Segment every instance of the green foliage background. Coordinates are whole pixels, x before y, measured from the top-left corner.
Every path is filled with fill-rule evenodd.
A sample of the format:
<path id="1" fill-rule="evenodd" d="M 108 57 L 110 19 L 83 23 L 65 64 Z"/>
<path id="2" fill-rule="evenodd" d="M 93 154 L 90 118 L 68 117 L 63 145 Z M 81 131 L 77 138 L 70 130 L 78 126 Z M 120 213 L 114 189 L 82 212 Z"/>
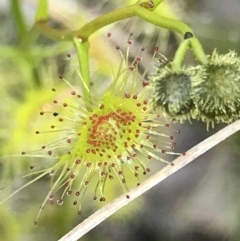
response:
<path id="1" fill-rule="evenodd" d="M 238 241 L 240 236 L 238 227 L 240 210 L 239 199 L 239 189 L 240 185 L 239 176 L 240 167 L 239 156 L 240 152 L 238 147 L 239 137 L 237 134 L 148 193 L 120 211 L 85 236 L 82 240 L 185 240 L 221 240 Z M 76 86 L 79 82 L 75 74 L 70 71 L 74 67 L 66 62 L 65 55 L 69 52 L 74 53 L 71 43 L 54 42 L 42 36 L 38 36 L 34 33 L 30 36 L 37 39 L 30 49 L 27 43 L 20 46 L 20 40 L 14 16 L 8 1 L 3 1 L 0 11 L 0 143 L 0 174 L 4 188 L 0 194 L 1 199 L 25 182 L 20 177 L 29 170 L 29 160 L 18 156 L 4 157 L 8 155 L 19 154 L 23 150 L 36 148 L 45 140 L 34 136 L 35 130 L 43 128 L 50 123 L 41 121 L 39 113 L 42 104 L 50 102 L 54 96 L 51 91 L 52 85 L 65 89 L 58 81 L 58 75 L 63 73 L 69 75 L 68 80 Z M 48 179 L 47 177 L 19 193 L 0 207 L 0 241 L 56 240 L 103 205 L 91 201 L 91 192 L 85 199 L 83 216 L 79 216 L 69 200 L 62 206 L 50 205 L 44 209 L 38 227 L 34 228 L 32 224 L 43 198 L 47 192 Z M 215 0 L 210 3 L 206 1 L 178 1 L 170 0 L 163 3 L 158 11 L 168 17 L 182 19 L 190 24 L 202 42 L 205 49 L 210 54 L 215 47 L 224 53 L 229 49 L 234 49 L 240 53 L 240 37 L 239 28 L 240 4 L 233 0 L 229 12 Z M 118 44 L 124 44 L 130 32 L 134 32 L 135 44 L 135 56 L 141 47 L 147 45 L 148 52 L 146 59 L 151 58 L 152 48 L 157 44 L 160 48 L 161 52 L 171 59 L 176 49 L 180 36 L 171 32 L 160 29 L 141 20 L 134 18 L 107 27 L 91 37 L 91 52 L 92 74 L 96 91 L 102 88 L 109 78 L 109 66 L 104 55 L 108 47 L 111 53 L 113 66 L 117 66 L 118 62 L 115 57 L 114 46 Z M 51 23 L 57 28 L 77 29 L 85 23 L 98 16 L 109 11 L 134 2 L 130 0 L 120 1 L 68 1 L 52 0 L 50 6 Z M 207 134 L 204 124 L 199 123 L 187 124 L 180 126 L 182 134 L 178 141 L 180 151 L 186 150 L 221 127 L 220 125 Z M 26 0 L 20 2 L 29 28 L 33 25 L 34 12 L 36 8 L 36 1 Z M 120 186 L 108 186 L 107 200 L 112 200 L 122 192 Z M 112 41 L 109 46 L 105 45 L 105 36 L 108 31 L 113 33 Z M 193 56 L 189 54 L 186 60 L 186 64 L 194 64 Z M 162 164 L 152 163 L 151 170 L 158 170 Z"/>

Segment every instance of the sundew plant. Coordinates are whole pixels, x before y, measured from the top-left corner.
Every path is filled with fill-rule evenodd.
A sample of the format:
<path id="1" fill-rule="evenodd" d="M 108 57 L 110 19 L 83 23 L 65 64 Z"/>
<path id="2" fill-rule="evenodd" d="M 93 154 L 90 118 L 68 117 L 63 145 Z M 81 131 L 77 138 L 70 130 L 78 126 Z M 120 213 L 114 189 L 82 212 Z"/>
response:
<path id="1" fill-rule="evenodd" d="M 38 0 L 34 24 L 31 28 L 27 26 L 18 1 L 12 0 L 11 5 L 20 41 L 18 52 L 22 59 L 22 64 L 29 67 L 25 74 L 34 78 L 34 88 L 44 89 L 41 96 L 34 95 L 39 108 L 34 110 L 37 114 L 37 121 L 39 128 L 29 135 L 33 143 L 17 153 L 13 153 L 10 157 L 3 156 L 2 164 L 7 166 L 8 159 L 29 159 L 29 172 L 23 177 L 24 183 L 13 191 L 6 195 L 0 195 L 3 206 L 26 188 L 37 184 L 39 180 L 47 177 L 49 183 L 46 195 L 39 192 L 43 200 L 33 222 L 35 226 L 41 226 L 41 216 L 48 204 L 69 205 L 69 199 L 78 215 L 84 214 L 84 198 L 90 203 L 88 192 L 92 193 L 91 199 L 105 203 L 107 189 L 120 185 L 124 194 L 118 199 L 106 205 L 65 236 L 61 240 L 77 240 L 94 227 L 122 207 L 220 142 L 240 129 L 239 118 L 240 102 L 239 97 L 240 59 L 234 49 L 225 54 L 213 48 L 211 55 L 205 54 L 202 45 L 191 28 L 183 22 L 161 16 L 156 11 L 164 0 L 143 1 L 139 0 L 131 5 L 117 9 L 98 17 L 74 31 L 53 28 L 49 21 L 48 0 Z M 124 36 L 125 41 L 113 48 L 109 43 L 115 33 L 106 31 L 104 43 L 108 50 L 101 58 L 107 59 L 108 77 L 92 74 L 90 61 L 91 37 L 98 31 L 110 24 L 133 17 L 137 17 L 153 25 L 156 29 L 163 28 L 178 34 L 181 38 L 172 60 L 162 54 L 160 46 L 141 46 L 138 50 L 138 54 L 131 54 L 135 39 L 134 32 Z M 41 77 L 35 71 L 38 65 L 34 55 L 34 47 L 39 35 L 58 44 L 67 43 L 63 51 L 65 58 L 74 72 L 74 80 L 58 67 L 54 78 L 59 80 L 57 86 L 52 79 L 46 86 L 41 86 Z M 207 131 L 218 123 L 229 124 L 225 129 L 188 151 L 176 151 L 176 136 L 181 140 L 181 124 L 195 120 L 205 123 Z M 157 173 L 151 176 L 149 162 L 161 162 L 166 166 Z M 192 52 L 197 62 L 193 65 L 185 65 L 185 57 L 188 52 Z M 144 62 L 145 50 L 150 47 L 151 58 Z M 147 174 L 151 177 L 143 182 L 143 176 Z M 116 61 L 112 60 L 112 53 L 118 56 Z M 173 161 L 168 158 L 175 156 L 179 157 Z M 36 149 L 34 143 L 39 138 Z M 2 190 L 9 188 L 7 184 Z M 101 88 L 96 87 L 102 82 Z M 68 50 L 70 45 L 74 50 Z M 50 48 L 46 52 L 55 50 Z M 57 76 L 57 71 L 62 73 Z M 41 102 L 43 95 L 45 100 Z"/>

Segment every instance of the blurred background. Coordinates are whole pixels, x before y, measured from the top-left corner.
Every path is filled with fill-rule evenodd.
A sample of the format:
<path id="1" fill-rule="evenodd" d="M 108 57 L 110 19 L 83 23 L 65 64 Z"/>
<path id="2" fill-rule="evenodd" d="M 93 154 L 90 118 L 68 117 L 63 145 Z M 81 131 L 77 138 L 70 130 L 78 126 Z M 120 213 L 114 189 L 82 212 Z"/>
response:
<path id="1" fill-rule="evenodd" d="M 127 240 L 150 241 L 240 241 L 240 150 L 239 146 L 240 134 L 237 133 L 149 191 L 105 221 L 82 238 L 83 241 L 123 241 Z M 51 91 L 52 85 L 64 90 L 58 78 L 59 74 L 66 74 L 72 84 L 78 85 L 79 79 L 71 71 L 74 67 L 66 61 L 66 53 L 75 53 L 71 43 L 56 42 L 32 31 L 20 42 L 21 32 L 15 21 L 14 9 L 11 8 L 11 1 L 0 0 L 0 150 L 0 175 L 3 189 L 0 193 L 1 200 L 26 182 L 21 176 L 28 172 L 31 160 L 17 156 L 5 157 L 14 154 L 18 154 L 25 150 L 33 150 L 42 143 L 43 139 L 36 138 L 34 134 L 37 129 L 43 128 L 50 123 L 40 120 L 39 111 L 43 104 L 52 101 L 53 96 Z M 57 240 L 63 235 L 103 205 L 97 202 L 90 202 L 91 192 L 85 199 L 82 216 L 77 216 L 77 211 L 68 200 L 63 206 L 49 205 L 43 210 L 37 229 L 32 225 L 42 201 L 48 190 L 49 177 L 46 177 L 21 192 L 0 206 L 0 241 L 28 241 Z M 165 16 L 182 20 L 191 26 L 209 55 L 216 47 L 220 53 L 227 53 L 229 49 L 240 52 L 240 0 L 203 0 L 199 1 L 181 0 L 165 0 L 156 11 Z M 133 57 L 137 55 L 142 47 L 146 47 L 142 68 L 147 65 L 152 56 L 154 46 L 159 46 L 160 52 L 171 60 L 182 37 L 175 33 L 158 28 L 137 18 L 132 18 L 106 27 L 91 37 L 90 62 L 94 89 L 99 92 L 109 78 L 109 60 L 105 54 L 108 48 L 113 66 L 117 65 L 114 49 L 116 45 L 124 46 L 131 31 L 135 42 L 129 54 Z M 67 0 L 51 0 L 49 8 L 52 27 L 75 30 L 100 15 L 135 2 L 134 0 Z M 217 125 L 207 133 L 205 123 L 195 122 L 176 126 L 182 132 L 177 138 L 177 151 L 182 152 L 187 150 L 225 126 Z M 21 0 L 20 4 L 29 30 L 33 26 L 37 0 Z M 106 190 L 109 202 L 122 193 L 121 186 L 107 186 Z M 155 173 L 164 165 L 153 160 L 149 165 Z M 196 63 L 190 52 L 186 58 L 186 65 Z M 106 46 L 106 34 L 109 30 L 112 34 L 110 41 Z"/>

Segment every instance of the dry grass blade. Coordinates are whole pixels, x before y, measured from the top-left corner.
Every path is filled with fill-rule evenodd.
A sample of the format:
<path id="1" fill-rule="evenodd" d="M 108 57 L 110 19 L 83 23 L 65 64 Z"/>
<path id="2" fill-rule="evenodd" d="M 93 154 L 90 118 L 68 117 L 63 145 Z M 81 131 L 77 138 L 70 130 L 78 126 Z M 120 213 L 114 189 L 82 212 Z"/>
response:
<path id="1" fill-rule="evenodd" d="M 188 151 L 185 156 L 178 157 L 174 162 L 175 166 L 168 165 L 142 183 L 141 185 L 135 188 L 128 193 L 130 195 L 130 199 L 127 199 L 125 194 L 117 198 L 96 212 L 88 218 L 74 228 L 68 233 L 58 241 L 76 241 L 113 214 L 120 209 L 148 190 L 155 186 L 162 181 L 194 160 L 233 134 L 240 130 L 240 121 L 236 121 L 236 122 L 229 125 L 210 137 L 200 143 Z"/>

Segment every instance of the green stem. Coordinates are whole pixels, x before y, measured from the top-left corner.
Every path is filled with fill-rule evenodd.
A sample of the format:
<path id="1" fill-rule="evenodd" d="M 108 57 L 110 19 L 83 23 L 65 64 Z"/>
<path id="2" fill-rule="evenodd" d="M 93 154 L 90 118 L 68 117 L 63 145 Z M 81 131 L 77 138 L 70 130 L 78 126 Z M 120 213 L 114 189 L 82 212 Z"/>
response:
<path id="1" fill-rule="evenodd" d="M 152 1 L 154 4 L 156 8 L 160 3 L 164 1 L 165 0 L 152 0 Z"/>
<path id="2" fill-rule="evenodd" d="M 188 40 L 190 40 L 191 47 L 193 51 L 195 56 L 201 64 L 207 64 L 208 62 L 206 55 L 204 52 L 204 51 L 201 44 L 197 38 L 195 37 L 192 38 Z"/>
<path id="3" fill-rule="evenodd" d="M 37 66 L 36 59 L 34 57 L 31 49 L 29 49 L 28 52 L 26 52 L 24 57 L 27 63 L 28 63 L 27 67 L 31 77 L 31 81 L 33 85 L 33 89 L 34 87 L 35 89 L 41 87 L 41 83 L 42 84 L 39 76 L 39 72 Z"/>
<path id="4" fill-rule="evenodd" d="M 193 34 L 193 32 L 191 28 L 187 25 L 184 23 L 177 20 L 170 19 L 160 16 L 159 15 L 144 8 L 140 6 L 135 6 L 135 12 L 138 17 L 157 26 L 174 31 L 180 33 L 183 37 L 187 31 Z"/>
<path id="5" fill-rule="evenodd" d="M 53 29 L 47 25 L 46 19 L 48 18 L 47 9 L 47 0 L 41 0 L 36 18 L 37 19 L 36 26 L 46 35 L 52 38 L 60 40 L 73 40 L 77 49 L 80 67 L 83 80 L 83 88 L 85 99 L 90 100 L 90 93 L 89 88 L 90 84 L 89 61 L 88 51 L 89 47 L 88 38 L 98 30 L 108 25 L 123 19 L 126 19 L 135 16 L 160 27 L 178 32 L 184 37 L 186 33 L 194 34 L 192 30 L 189 26 L 182 22 L 160 16 L 152 11 L 164 0 L 157 0 L 147 1 L 139 0 L 134 4 L 108 13 L 99 17 L 87 24 L 77 31 L 65 31 Z M 189 44 L 189 40 L 185 40 L 180 46 L 176 53 L 173 63 L 176 69 L 180 69 Z M 191 46 L 197 58 L 202 63 L 206 63 L 207 59 L 199 42 L 194 36 L 191 40 Z"/>
<path id="6" fill-rule="evenodd" d="M 20 7 L 20 1 L 18 0 L 11 0 L 11 9 L 14 15 L 15 22 L 17 26 L 17 30 L 19 33 L 20 45 L 19 43 L 18 50 L 19 52 L 21 57 L 21 61 L 23 61 L 25 70 L 23 71 L 26 73 L 30 80 L 34 82 L 34 87 L 38 87 L 40 86 L 40 82 L 37 69 L 35 65 L 35 60 L 32 55 L 32 46 L 35 39 L 33 38 L 32 31 L 28 31 L 24 16 Z"/>
<path id="7" fill-rule="evenodd" d="M 189 48 L 190 47 L 194 53 L 195 56 L 201 64 L 207 64 L 208 62 L 207 58 L 201 45 L 199 41 L 196 37 L 192 37 L 183 41 L 182 42 L 179 46 L 175 54 L 173 61 L 172 60 L 172 65 L 175 70 L 180 70 L 182 66 L 183 61 L 187 51 Z"/>
<path id="8" fill-rule="evenodd" d="M 41 33 L 50 38 L 55 40 L 68 41 L 72 41 L 72 40 L 75 36 L 73 31 L 63 30 L 55 29 L 51 27 L 47 24 L 47 21 L 43 20 L 44 21 L 39 21 L 35 23 L 35 26 L 40 32 Z"/>
<path id="9" fill-rule="evenodd" d="M 17 30 L 19 35 L 20 42 L 22 40 L 27 33 L 27 28 L 25 20 L 20 7 L 20 1 L 18 0 L 10 0 L 11 8 L 12 14 L 13 12 L 15 22 L 17 26 Z"/>
<path id="10" fill-rule="evenodd" d="M 82 39 L 82 41 L 87 41 L 90 36 L 98 30 L 108 25 L 123 19 L 129 18 L 136 15 L 135 14 L 134 10 L 136 6 L 135 4 L 134 4 L 121 9 L 116 10 L 106 14 L 99 17 L 87 24 L 77 31 L 72 31 L 58 30 L 54 29 L 47 25 L 47 21 L 38 21 L 35 23 L 37 28 L 45 35 L 51 38 L 58 40 L 62 40 L 67 41 L 71 40 L 75 37 L 77 36 L 77 37 Z"/>
<path id="11" fill-rule="evenodd" d="M 22 39 L 20 47 L 22 50 L 26 52 L 27 51 L 32 51 L 32 47 L 34 44 L 39 35 L 39 30 L 38 32 L 35 26 L 33 26 L 30 30 L 29 28 L 27 35 Z"/>
<path id="12" fill-rule="evenodd" d="M 35 21 L 37 22 L 38 21 L 48 20 L 49 16 L 48 11 L 48 0 L 39 0 L 39 3 L 35 17 Z"/>
<path id="13" fill-rule="evenodd" d="M 40 21 L 36 22 L 37 27 L 41 30 L 41 32 L 50 37 L 55 39 L 62 40 L 70 40 L 74 37 L 78 36 L 77 37 L 82 39 L 82 41 L 86 41 L 90 36 L 98 30 L 108 25 L 118 21 L 132 17 L 137 16 L 143 19 L 160 27 L 171 30 L 176 31 L 183 35 L 187 32 L 193 33 L 192 29 L 187 25 L 179 21 L 166 18 L 159 15 L 149 10 L 142 6 L 137 3 L 111 12 L 106 14 L 99 17 L 87 24 L 77 31 L 66 31 L 53 29 L 47 25 L 47 21 Z M 160 4 L 162 1 L 157 1 L 157 4 Z"/>
<path id="14" fill-rule="evenodd" d="M 185 39 L 187 40 L 182 41 L 177 50 L 175 53 L 174 60 L 173 58 L 172 65 L 173 69 L 177 70 L 181 70 L 183 61 L 187 51 L 189 49 L 190 43 L 189 39 Z"/>
<path id="15" fill-rule="evenodd" d="M 135 10 L 137 5 L 135 4 L 111 12 L 106 14 L 99 17 L 87 24 L 73 34 L 83 39 L 84 42 L 87 39 L 94 33 L 98 30 L 108 25 L 118 21 L 121 20 L 129 18 L 136 15 Z"/>
<path id="16" fill-rule="evenodd" d="M 82 77 L 83 91 L 84 99 L 89 103 L 91 102 L 90 89 L 89 90 L 90 84 L 90 77 L 89 58 L 89 41 L 83 42 L 78 38 L 74 38 L 73 41 L 75 46 L 77 50 L 79 63 L 80 69 L 81 79 Z"/>

